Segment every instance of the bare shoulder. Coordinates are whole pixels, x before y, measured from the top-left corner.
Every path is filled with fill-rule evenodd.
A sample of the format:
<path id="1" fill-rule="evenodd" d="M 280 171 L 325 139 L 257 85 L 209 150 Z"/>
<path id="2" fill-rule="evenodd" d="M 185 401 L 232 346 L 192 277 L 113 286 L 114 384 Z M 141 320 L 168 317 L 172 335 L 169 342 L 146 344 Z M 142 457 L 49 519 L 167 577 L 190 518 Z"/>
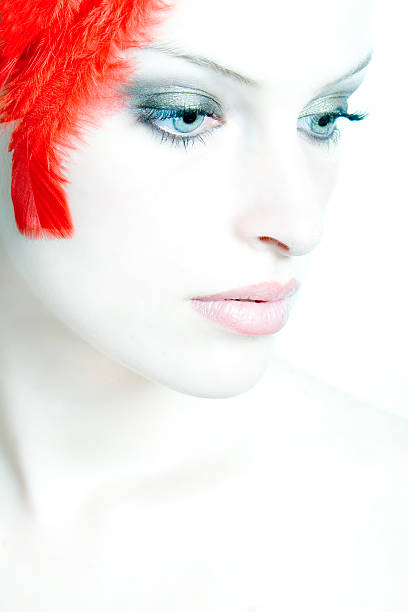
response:
<path id="1" fill-rule="evenodd" d="M 260 384 L 259 394 L 264 398 L 269 398 L 263 405 L 264 425 L 263 442 L 264 456 L 271 468 L 271 477 L 274 478 L 274 466 L 279 464 L 285 470 L 286 478 L 291 480 L 300 492 L 308 489 L 311 513 L 316 503 L 329 504 L 333 517 L 341 510 L 353 521 L 358 516 L 369 525 L 371 519 L 379 530 L 382 520 L 386 523 L 383 534 L 389 529 L 389 540 L 400 550 L 402 538 L 408 551 L 408 528 L 405 523 L 408 512 L 408 420 L 365 403 L 356 398 L 281 361 L 274 370 L 274 375 L 279 377 L 281 390 L 277 395 L 273 393 L 274 381 Z M 267 411 L 272 411 L 272 418 L 268 420 Z"/>
<path id="2" fill-rule="evenodd" d="M 301 426 L 307 422 L 321 431 L 324 427 L 327 434 L 360 443 L 359 447 L 368 451 L 370 447 L 375 447 L 377 455 L 380 449 L 395 453 L 401 460 L 408 457 L 408 420 L 360 400 L 325 381 L 321 380 L 282 360 L 276 360 L 271 368 L 271 374 L 260 383 L 256 393 L 273 399 L 277 393 L 279 404 L 299 419 Z M 280 381 L 276 387 L 276 380 Z"/>
<path id="3" fill-rule="evenodd" d="M 253 489 L 257 493 L 264 490 L 264 497 L 256 506 L 265 508 L 274 544 L 279 543 L 287 556 L 279 557 L 278 568 L 288 570 L 283 579 L 295 575 L 310 596 L 319 594 L 330 606 L 316 601 L 315 609 L 350 610 L 357 612 L 362 610 L 403 612 L 408 609 L 408 593 L 406 587 L 408 564 L 408 422 L 403 419 L 364 403 L 281 362 L 272 371 L 280 379 L 282 390 L 277 395 L 274 377 L 260 384 L 259 397 L 273 414 L 270 426 L 266 417 L 263 457 L 267 466 L 261 474 L 268 482 L 268 487 Z M 343 585 L 339 590 L 335 588 L 336 580 Z"/>

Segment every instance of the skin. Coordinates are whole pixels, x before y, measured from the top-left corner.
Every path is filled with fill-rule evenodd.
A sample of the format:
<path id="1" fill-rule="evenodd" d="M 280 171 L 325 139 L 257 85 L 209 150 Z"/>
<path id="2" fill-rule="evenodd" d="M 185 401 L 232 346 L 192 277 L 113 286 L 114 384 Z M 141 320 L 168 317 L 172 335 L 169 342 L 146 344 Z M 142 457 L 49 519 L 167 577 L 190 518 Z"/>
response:
<path id="1" fill-rule="evenodd" d="M 96 348 L 146 378 L 192 396 L 214 398 L 233 397 L 250 389 L 260 380 L 269 362 L 274 336 L 242 337 L 217 329 L 192 311 L 188 298 L 270 280 L 284 283 L 294 277 L 301 283 L 307 256 L 319 242 L 327 200 L 335 184 L 338 152 L 305 140 L 295 129 L 298 116 L 321 88 L 364 58 L 371 48 L 364 36 L 367 15 L 347 2 L 339 15 L 335 3 L 323 13 L 312 7 L 279 9 L 279 32 L 294 31 L 295 46 L 286 35 L 258 27 L 258 19 L 238 10 L 238 25 L 227 44 L 224 31 L 231 5 L 223 2 L 221 9 L 210 6 L 196 34 L 189 33 L 197 11 L 196 3 L 181 2 L 161 28 L 156 42 L 175 41 L 181 47 L 240 71 L 260 83 L 258 88 L 239 85 L 190 64 L 149 51 L 133 54 L 140 78 L 162 78 L 167 82 L 195 85 L 219 98 L 225 107 L 227 124 L 207 139 L 207 145 L 196 145 L 187 152 L 163 143 L 125 111 L 101 120 L 99 128 L 88 133 L 87 144 L 72 156 L 67 191 L 76 229 L 75 238 L 63 241 L 29 241 L 16 233 L 8 196 L 9 177 L 4 177 L 2 195 L 6 202 L 1 223 L 1 238 L 15 266 L 34 292 L 59 319 Z M 328 32 L 317 40 L 308 32 L 327 30 L 327 23 L 335 19 L 344 35 L 333 43 Z M 273 242 L 261 242 L 258 237 L 265 236 L 289 246 L 291 257 Z M 257 30 L 256 40 L 243 47 L 242 41 L 247 32 Z M 208 32 L 212 27 L 216 11 L 218 27 L 208 48 Z M 292 31 L 292 11 L 300 12 L 298 23 Z M 308 59 L 307 66 L 299 65 L 299 48 Z M 357 86 L 354 79 L 344 85 L 350 90 Z M 322 49 L 330 49 L 322 61 Z"/>
<path id="2" fill-rule="evenodd" d="M 316 96 L 355 90 L 365 72 L 333 88 L 326 86 L 365 58 L 370 51 L 368 3 L 291 0 L 271 8 L 270 0 L 259 0 L 256 12 L 237 0 L 180 0 L 158 31 L 154 43 L 208 58 L 257 82 L 249 86 L 152 49 L 130 52 L 140 84 L 156 80 L 200 89 L 223 103 L 227 123 L 187 150 L 163 142 L 127 110 L 103 118 L 86 132 L 86 144 L 70 155 L 67 192 L 76 230 L 72 240 L 31 241 L 17 234 L 9 195 L 10 171 L 7 133 L 1 139 L 0 188 L 0 236 L 2 285 L 6 288 L 1 315 L 2 470 L 4 545 L 11 558 L 4 566 L 6 612 L 31 611 L 35 601 L 45 610 L 135 610 L 204 610 L 296 610 L 308 600 L 318 612 L 346 609 L 361 612 L 365 600 L 372 612 L 407 609 L 398 594 L 406 561 L 401 555 L 401 533 L 379 529 L 372 507 L 381 507 L 385 524 L 401 525 L 407 509 L 402 498 L 388 503 L 390 480 L 402 484 L 405 478 L 407 429 L 391 416 L 373 414 L 365 407 L 310 380 L 272 358 L 274 336 L 245 337 L 218 327 L 193 312 L 188 299 L 269 280 L 302 282 L 309 256 L 321 237 L 325 209 L 337 175 L 340 148 L 317 145 L 296 129 L 298 117 Z M 18 575 L 26 586 L 27 602 L 12 576 Z M 363 444 L 366 439 L 376 439 L 376 452 Z M 35 582 L 25 567 L 39 567 Z M 373 536 L 382 554 L 371 554 Z M 355 515 L 348 505 L 350 499 L 361 510 Z M 341 594 L 334 576 L 347 586 Z M 299 508 L 296 517 L 287 508 Z"/>

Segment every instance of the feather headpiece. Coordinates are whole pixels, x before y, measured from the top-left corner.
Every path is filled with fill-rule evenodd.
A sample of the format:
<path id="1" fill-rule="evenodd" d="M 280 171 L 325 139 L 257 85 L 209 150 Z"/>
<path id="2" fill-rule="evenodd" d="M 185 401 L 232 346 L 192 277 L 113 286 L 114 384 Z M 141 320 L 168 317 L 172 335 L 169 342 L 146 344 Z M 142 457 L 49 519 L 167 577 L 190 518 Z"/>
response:
<path id="1" fill-rule="evenodd" d="M 73 224 L 63 186 L 68 181 L 64 175 L 64 149 L 75 148 L 73 138 L 81 139 L 81 122 L 94 110 L 109 110 L 120 104 L 117 86 L 123 84 L 134 73 L 134 68 L 122 53 L 126 48 L 142 46 L 149 42 L 152 27 L 158 23 L 159 15 L 169 7 L 164 0 L 2 0 L 0 4 L 0 123 L 8 125 L 14 122 L 9 148 L 13 153 L 11 194 L 17 226 L 21 233 L 31 238 L 67 238 L 73 235 Z"/>

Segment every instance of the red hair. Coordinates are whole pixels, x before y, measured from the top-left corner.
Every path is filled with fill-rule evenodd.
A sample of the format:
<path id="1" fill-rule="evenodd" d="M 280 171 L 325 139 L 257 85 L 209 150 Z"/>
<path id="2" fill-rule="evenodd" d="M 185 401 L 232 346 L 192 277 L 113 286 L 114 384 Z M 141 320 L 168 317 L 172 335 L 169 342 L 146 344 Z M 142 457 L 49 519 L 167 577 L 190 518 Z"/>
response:
<path id="1" fill-rule="evenodd" d="M 149 34 L 152 26 L 157 24 L 159 15 L 170 7 L 163 0 L 2 0 L 0 7 L 0 123 L 17 122 L 13 130 L 8 150 L 13 152 L 11 193 L 17 227 L 21 233 L 31 238 L 67 238 L 73 236 L 73 225 L 63 186 L 68 180 L 64 177 L 63 154 L 64 148 L 74 148 L 72 137 L 81 138 L 81 124 L 85 120 L 92 121 L 90 112 L 97 110 L 109 111 L 126 102 L 124 93 L 120 96 L 116 88 L 130 78 L 135 69 L 121 52 L 130 47 L 139 47 L 150 41 Z"/>

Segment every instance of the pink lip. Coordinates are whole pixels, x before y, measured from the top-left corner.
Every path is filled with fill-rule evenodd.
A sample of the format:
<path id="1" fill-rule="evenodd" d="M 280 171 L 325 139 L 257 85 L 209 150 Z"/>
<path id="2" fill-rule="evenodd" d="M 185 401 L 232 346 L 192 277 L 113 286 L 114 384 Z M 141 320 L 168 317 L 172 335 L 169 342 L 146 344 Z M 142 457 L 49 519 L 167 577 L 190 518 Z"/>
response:
<path id="1" fill-rule="evenodd" d="M 192 298 L 193 300 L 208 301 L 213 301 L 233 299 L 268 301 L 275 301 L 283 298 L 288 297 L 296 292 L 300 284 L 294 279 L 290 279 L 287 283 L 283 285 L 276 281 L 260 283 L 241 288 L 229 290 L 228 292 L 213 294 L 208 296 Z"/>
<path id="2" fill-rule="evenodd" d="M 191 299 L 192 307 L 206 318 L 238 333 L 246 335 L 263 335 L 275 333 L 283 327 L 288 319 L 290 306 L 288 298 L 296 292 L 300 285 L 294 278 L 283 285 L 275 281 L 262 283 L 239 289 L 235 289 L 225 292 Z"/>

